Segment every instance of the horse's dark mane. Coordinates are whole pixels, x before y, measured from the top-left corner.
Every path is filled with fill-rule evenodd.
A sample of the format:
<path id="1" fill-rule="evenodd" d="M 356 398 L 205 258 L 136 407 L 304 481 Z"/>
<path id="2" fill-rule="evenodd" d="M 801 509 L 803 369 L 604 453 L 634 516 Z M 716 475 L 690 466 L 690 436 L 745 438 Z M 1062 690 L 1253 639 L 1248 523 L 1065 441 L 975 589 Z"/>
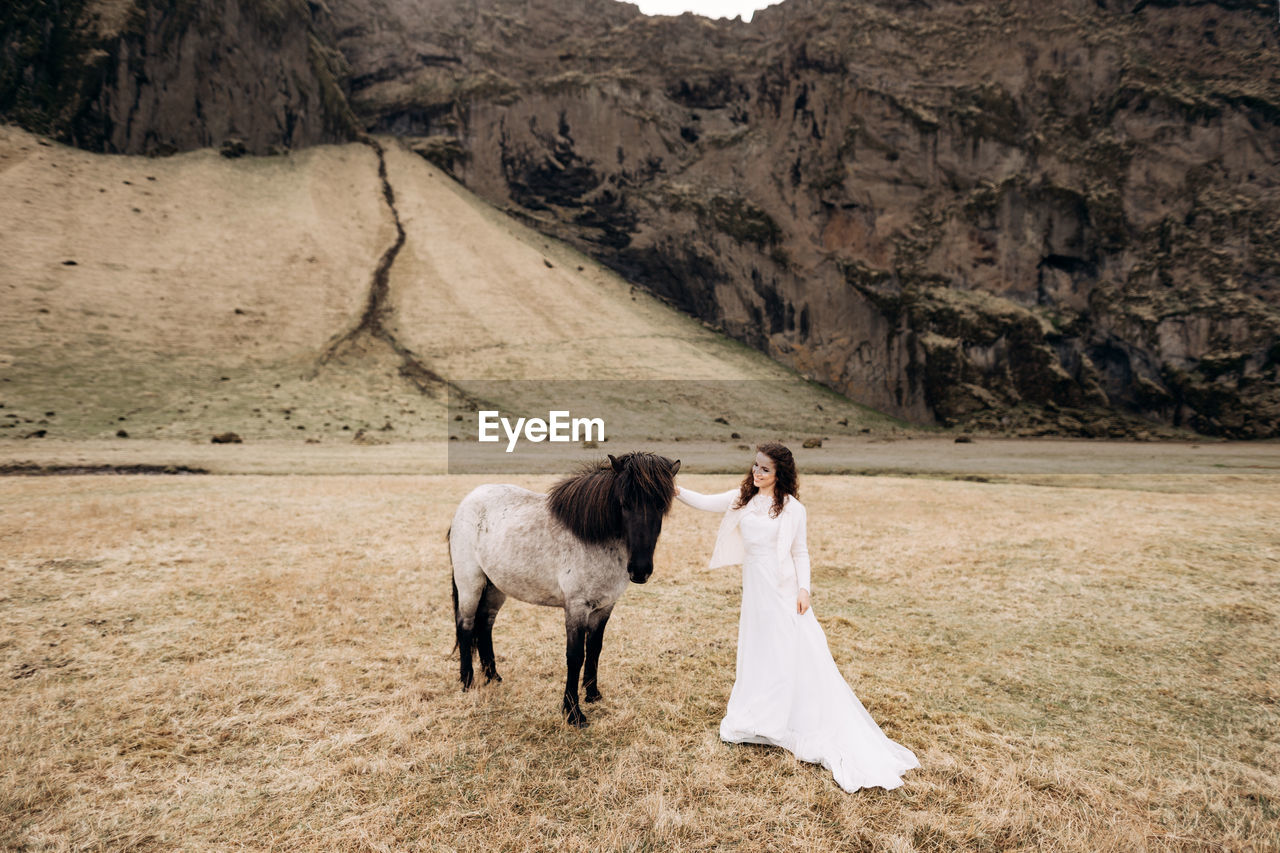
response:
<path id="1" fill-rule="evenodd" d="M 623 537 L 622 515 L 618 504 L 611 499 L 612 486 L 617 475 L 607 462 L 601 466 L 591 466 L 553 486 L 548 495 L 549 508 L 554 516 L 580 538 L 588 542 L 597 543 Z"/>
<path id="2" fill-rule="evenodd" d="M 659 455 L 645 452 L 635 452 L 619 457 L 622 473 L 617 472 L 609 462 L 587 465 L 579 472 L 554 485 L 548 495 L 549 508 L 554 516 L 579 538 L 589 543 L 599 543 L 624 537 L 622 514 L 618 504 L 612 497 L 612 489 L 617 478 L 626 477 L 625 489 L 640 502 L 659 509 L 664 514 L 669 510 L 674 494 L 674 475 L 667 460 Z"/>

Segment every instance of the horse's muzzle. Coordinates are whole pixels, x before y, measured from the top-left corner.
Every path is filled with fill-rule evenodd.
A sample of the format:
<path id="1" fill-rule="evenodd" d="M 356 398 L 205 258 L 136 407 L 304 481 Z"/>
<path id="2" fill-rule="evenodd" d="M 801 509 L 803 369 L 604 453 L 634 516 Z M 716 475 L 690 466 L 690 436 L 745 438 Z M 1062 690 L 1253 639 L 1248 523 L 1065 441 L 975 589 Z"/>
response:
<path id="1" fill-rule="evenodd" d="M 628 570 L 631 581 L 637 584 L 643 584 L 648 580 L 652 572 L 652 565 L 642 568 L 632 566 L 628 566 Z"/>

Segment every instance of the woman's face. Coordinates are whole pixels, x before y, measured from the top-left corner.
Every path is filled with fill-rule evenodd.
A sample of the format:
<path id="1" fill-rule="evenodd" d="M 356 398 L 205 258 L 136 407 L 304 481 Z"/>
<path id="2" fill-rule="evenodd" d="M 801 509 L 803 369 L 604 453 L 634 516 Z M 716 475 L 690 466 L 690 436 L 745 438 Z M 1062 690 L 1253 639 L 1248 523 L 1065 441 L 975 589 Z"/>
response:
<path id="1" fill-rule="evenodd" d="M 757 452 L 752 470 L 754 484 L 760 491 L 768 491 L 772 489 L 776 481 L 776 470 L 774 461 L 762 452 Z"/>

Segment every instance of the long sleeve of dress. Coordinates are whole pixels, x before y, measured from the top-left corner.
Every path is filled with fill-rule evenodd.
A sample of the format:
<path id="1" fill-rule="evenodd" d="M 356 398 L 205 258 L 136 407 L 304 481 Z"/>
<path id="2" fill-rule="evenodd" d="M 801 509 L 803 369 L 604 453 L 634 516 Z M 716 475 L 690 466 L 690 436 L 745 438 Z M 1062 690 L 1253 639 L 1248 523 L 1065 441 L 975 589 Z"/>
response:
<path id="1" fill-rule="evenodd" d="M 681 486 L 676 495 L 678 500 L 696 509 L 715 512 L 727 512 L 732 506 L 739 492 L 736 488 L 723 493 L 714 495 L 704 495 Z"/>
<path id="2" fill-rule="evenodd" d="M 807 514 L 803 506 L 797 503 L 796 509 L 799 513 L 796 531 L 791 545 L 791 554 L 796 570 L 798 589 L 809 590 L 811 581 L 810 572 L 810 561 L 806 540 Z"/>

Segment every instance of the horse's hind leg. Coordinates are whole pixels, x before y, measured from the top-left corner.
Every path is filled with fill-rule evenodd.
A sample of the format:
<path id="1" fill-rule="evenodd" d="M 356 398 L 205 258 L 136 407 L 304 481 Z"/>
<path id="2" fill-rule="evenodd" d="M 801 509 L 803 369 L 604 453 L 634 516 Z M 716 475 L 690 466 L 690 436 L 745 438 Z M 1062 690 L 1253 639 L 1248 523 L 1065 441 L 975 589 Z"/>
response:
<path id="1" fill-rule="evenodd" d="M 486 679 L 486 683 L 503 680 L 496 670 L 496 664 L 492 641 L 492 629 L 498 612 L 505 601 L 506 597 L 490 580 L 485 587 L 476 616 L 474 635 L 475 642 L 479 655 L 481 667 Z"/>
<path id="2" fill-rule="evenodd" d="M 464 691 L 470 689 L 474 682 L 473 665 L 473 639 L 475 619 L 473 610 L 470 615 L 465 615 L 460 605 L 456 576 L 453 580 L 453 591 L 456 639 L 460 662 L 460 680 Z"/>
<path id="3" fill-rule="evenodd" d="M 588 619 L 585 643 L 585 666 L 583 677 L 584 701 L 590 703 L 598 701 L 602 698 L 597 685 L 597 670 L 604 632 L 613 608 L 613 603 L 592 613 Z"/>
<path id="4" fill-rule="evenodd" d="M 460 662 L 460 680 L 464 691 L 469 689 L 474 683 L 473 656 L 476 645 L 477 612 L 488 580 L 480 569 L 468 560 L 459 558 L 463 556 L 456 547 L 450 552 L 453 558 L 453 586 L 455 623 Z M 455 536 L 453 546 L 458 541 Z"/>

